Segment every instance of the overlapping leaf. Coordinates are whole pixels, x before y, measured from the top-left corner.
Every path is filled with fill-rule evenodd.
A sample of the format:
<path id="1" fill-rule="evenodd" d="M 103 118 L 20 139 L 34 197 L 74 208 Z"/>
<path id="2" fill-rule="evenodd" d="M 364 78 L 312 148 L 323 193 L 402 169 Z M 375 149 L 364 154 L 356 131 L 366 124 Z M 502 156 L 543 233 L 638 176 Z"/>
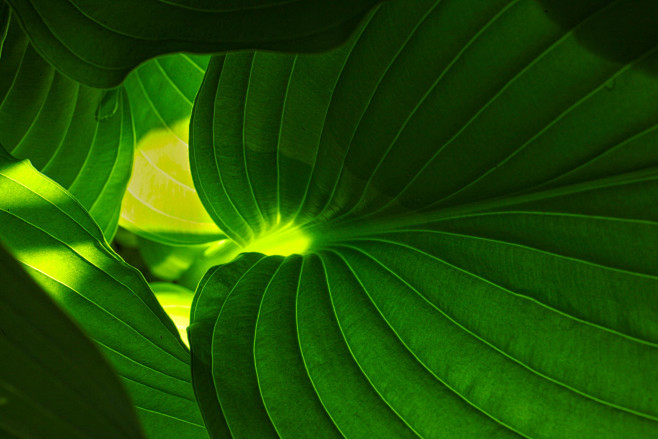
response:
<path id="1" fill-rule="evenodd" d="M 210 272 L 199 288 L 191 330 L 195 387 L 207 420 L 223 421 L 231 437 L 456 437 L 646 438 L 655 435 L 658 411 L 655 402 L 658 349 L 654 299 L 657 275 L 618 269 L 509 241 L 447 231 L 442 222 L 419 230 L 393 232 L 346 242 L 312 256 L 283 258 L 252 254 Z M 639 239 L 650 239 L 653 247 L 658 244 L 655 225 Z M 560 229 L 553 222 L 535 214 L 553 232 Z M 510 214 L 510 220 L 524 222 L 530 214 Z M 583 218 L 573 222 L 586 227 L 594 224 Z M 227 434 L 216 426 L 215 438 Z M 495 252 L 496 271 L 490 267 Z"/>
<path id="2" fill-rule="evenodd" d="M 202 438 L 206 435 L 190 385 L 189 354 L 178 335 L 178 331 L 161 307 L 141 274 L 127 264 L 110 249 L 97 225 L 76 199 L 60 186 L 37 171 L 26 161 L 16 161 L 3 153 L 0 158 L 0 238 L 14 256 L 27 268 L 28 272 L 83 328 L 96 342 L 122 378 L 131 396 L 149 438 Z"/>
<path id="3" fill-rule="evenodd" d="M 175 54 L 156 58 L 143 64 L 128 76 L 124 84 L 129 97 L 134 121 L 137 141 L 140 140 L 153 130 L 173 129 L 180 122 L 189 119 L 192 109 L 193 103 L 204 76 L 210 57 L 198 55 Z"/>
<path id="4" fill-rule="evenodd" d="M 109 239 L 113 236 L 117 227 L 121 200 L 130 176 L 134 139 L 130 112 L 124 91 L 118 90 L 105 92 L 78 84 L 54 70 L 34 49 L 13 17 L 2 50 L 0 68 L 0 142 L 14 157 L 30 159 L 35 167 L 68 189 L 86 207 Z"/>
<path id="5" fill-rule="evenodd" d="M 143 438 L 142 433 L 131 403 L 118 378 L 96 347 L 34 282 L 4 249 L 0 248 L 0 271 L 3 281 L 0 287 L 0 359 L 0 372 L 0 433 L 3 437 L 76 438 Z"/>
<path id="6" fill-rule="evenodd" d="M 254 53 L 229 54 L 212 60 L 196 102 L 191 133 L 191 164 L 196 186 L 210 214 L 230 237 L 246 246 L 279 227 L 300 226 L 313 240 L 314 254 L 287 258 L 250 255 L 210 272 L 199 286 L 192 314 L 191 340 L 195 389 L 213 437 L 455 437 L 646 438 L 658 434 L 657 372 L 658 352 L 658 204 L 657 108 L 658 88 L 658 6 L 650 2 L 596 0 L 581 2 L 518 0 L 477 1 L 427 0 L 415 2 L 390 2 L 377 10 L 343 49 L 319 56 Z"/>
<path id="7" fill-rule="evenodd" d="M 208 57 L 179 54 L 154 59 L 137 68 L 128 78 L 125 84 L 134 120 L 137 141 L 132 177 L 123 200 L 120 222 L 121 226 L 140 236 L 160 243 L 172 245 L 196 245 L 218 240 L 224 236 L 208 215 L 199 199 L 191 178 L 188 157 L 188 126 L 194 100 L 208 62 Z"/>
<path id="8" fill-rule="evenodd" d="M 239 1 L 146 0 L 125 0 L 109 2 L 102 0 L 8 0 L 41 53 L 59 69 L 77 80 L 92 86 L 111 87 L 118 85 L 132 69 L 142 62 L 161 54 L 182 51 L 200 53 L 218 52 L 233 49 L 252 48 L 297 51 L 315 51 L 328 49 L 344 42 L 367 10 L 376 4 L 379 0 L 298 0 L 294 1 L 262 0 Z"/>

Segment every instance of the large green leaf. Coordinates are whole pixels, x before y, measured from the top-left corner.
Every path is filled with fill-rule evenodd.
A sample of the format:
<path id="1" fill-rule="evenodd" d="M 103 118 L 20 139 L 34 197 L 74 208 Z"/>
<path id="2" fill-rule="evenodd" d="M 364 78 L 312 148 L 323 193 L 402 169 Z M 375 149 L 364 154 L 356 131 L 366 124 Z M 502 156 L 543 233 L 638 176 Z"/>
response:
<path id="1" fill-rule="evenodd" d="M 112 87 L 118 85 L 132 68 L 144 61 L 160 54 L 182 51 L 204 53 L 246 48 L 271 49 L 293 51 L 317 51 L 334 47 L 346 39 L 368 9 L 382 0 L 297 0 L 293 1 L 263 0 L 238 1 L 194 0 L 124 0 L 108 2 L 104 0 L 8 0 L 20 18 L 35 45 L 44 56 L 59 69 L 74 78 L 88 85 L 100 87 Z"/>
<path id="2" fill-rule="evenodd" d="M 137 140 L 132 176 L 123 200 L 120 222 L 121 226 L 144 238 L 164 244 L 175 245 L 203 244 L 221 239 L 223 235 L 206 212 L 194 188 L 189 167 L 188 137 L 189 123 L 193 102 L 202 80 L 209 57 L 178 54 L 154 59 L 141 66 L 129 75 L 124 85 L 129 98 Z"/>
<path id="3" fill-rule="evenodd" d="M 130 176 L 134 139 L 130 110 L 124 90 L 117 90 L 105 92 L 78 84 L 54 70 L 34 49 L 16 21 L 12 19 L 0 56 L 0 142 L 15 158 L 29 158 L 35 167 L 68 189 L 87 208 L 109 239 L 116 233 L 121 201 Z"/>
<path id="4" fill-rule="evenodd" d="M 81 331 L 29 277 L 22 268 L 4 249 L 0 247 L 0 275 L 3 280 L 0 290 L 0 359 L 0 433 L 2 437 L 77 438 L 142 438 L 141 430 L 131 403 L 118 378 L 95 346 Z"/>
<path id="5" fill-rule="evenodd" d="M 649 438 L 658 435 L 658 251 L 658 106 L 658 3 L 641 1 L 427 0 L 389 2 L 377 10 L 344 48 L 322 55 L 234 53 L 212 59 L 195 105 L 191 134 L 191 166 L 202 201 L 225 233 L 250 250 L 279 229 L 300 230 L 312 241 L 304 257 L 248 255 L 210 272 L 200 284 L 192 311 L 191 338 L 194 387 L 213 437 L 401 437 Z"/>
<path id="6" fill-rule="evenodd" d="M 0 156 L 0 238 L 14 256 L 26 267 L 28 272 L 83 328 L 96 342 L 122 378 L 134 402 L 148 438 L 202 438 L 206 436 L 190 384 L 189 353 L 180 338 L 177 329 L 161 307 L 141 274 L 127 264 L 111 250 L 97 225 L 74 197 L 60 186 L 37 171 L 26 161 L 15 161 L 3 152 Z"/>
<path id="7" fill-rule="evenodd" d="M 508 241 L 443 231 L 441 224 L 419 230 L 393 232 L 346 242 L 312 256 L 281 258 L 251 254 L 209 273 L 200 285 L 192 316 L 191 336 L 195 387 L 205 417 L 218 425 L 222 420 L 232 437 L 386 437 L 444 437 L 649 438 L 657 433 L 658 350 L 655 306 L 656 276 L 608 267 Z M 650 239 L 653 249 L 658 243 L 656 226 L 637 238 Z M 223 437 L 218 427 L 214 437 Z"/>

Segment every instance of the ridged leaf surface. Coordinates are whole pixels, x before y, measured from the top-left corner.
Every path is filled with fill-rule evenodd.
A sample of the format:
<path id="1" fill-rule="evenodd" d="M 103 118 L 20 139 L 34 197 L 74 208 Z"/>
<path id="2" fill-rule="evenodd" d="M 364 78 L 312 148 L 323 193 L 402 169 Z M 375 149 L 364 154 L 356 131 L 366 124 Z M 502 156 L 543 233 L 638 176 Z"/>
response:
<path id="1" fill-rule="evenodd" d="M 20 265 L 4 249 L 0 247 L 0 274 L 3 280 L 0 287 L 0 377 L 0 434 L 4 437 L 37 437 L 45 439 L 76 438 L 138 439 L 143 437 L 130 400 L 119 379 L 94 344 L 85 335 L 26 273 Z"/>
<path id="2" fill-rule="evenodd" d="M 112 251 L 95 222 L 77 200 L 62 187 L 39 172 L 26 161 L 17 161 L 3 153 L 0 158 L 0 239 L 14 257 L 24 265 L 29 273 L 81 326 L 96 342 L 122 379 L 131 396 L 149 438 L 203 438 L 205 433 L 190 382 L 189 353 L 179 337 L 177 329 L 160 305 L 142 275 Z"/>
<path id="3" fill-rule="evenodd" d="M 137 140 L 132 176 L 123 200 L 120 222 L 121 226 L 144 238 L 168 245 L 190 245 L 206 243 L 220 239 L 224 236 L 208 215 L 200 201 L 191 178 L 188 155 L 188 138 L 189 122 L 193 103 L 209 60 L 207 56 L 177 54 L 154 59 L 141 66 L 129 75 L 124 85 L 130 102 Z"/>
<path id="4" fill-rule="evenodd" d="M 124 0 L 108 2 L 104 0 L 9 0 L 39 51 L 61 71 L 88 85 L 107 88 L 119 85 L 130 70 L 142 62 L 161 54 L 183 51 L 187 52 L 204 53 L 250 48 L 313 52 L 329 49 L 345 41 L 366 12 L 381 0 L 297 0 L 293 1 L 265 0 L 236 1 L 192 0 Z"/>
<path id="5" fill-rule="evenodd" d="M 646 438 L 658 435 L 658 300 L 658 156 L 656 148 L 658 117 L 658 3 L 640 1 L 424 0 L 386 3 L 369 16 L 344 48 L 321 55 L 290 55 L 259 52 L 233 53 L 212 59 L 194 108 L 191 135 L 191 170 L 204 205 L 226 234 L 251 249 L 274 229 L 298 226 L 313 242 L 304 256 L 247 255 L 209 272 L 199 286 L 192 310 L 191 339 L 194 388 L 213 437 L 258 437 L 597 438 Z"/>
<path id="6" fill-rule="evenodd" d="M 117 227 L 121 200 L 130 176 L 134 139 L 133 126 L 125 92 L 121 90 L 104 91 L 84 86 L 59 73 L 43 59 L 28 40 L 14 16 L 11 21 L 0 55 L 0 142 L 15 158 L 30 159 L 34 166 L 69 190 L 84 206 L 101 227 L 109 240 L 113 237 Z"/>

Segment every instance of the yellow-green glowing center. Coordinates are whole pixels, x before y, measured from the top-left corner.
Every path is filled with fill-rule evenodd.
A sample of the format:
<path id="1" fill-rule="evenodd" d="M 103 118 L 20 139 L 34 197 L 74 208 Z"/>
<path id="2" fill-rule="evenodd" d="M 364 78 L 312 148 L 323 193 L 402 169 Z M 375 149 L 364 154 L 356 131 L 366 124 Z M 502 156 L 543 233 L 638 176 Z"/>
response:
<path id="1" fill-rule="evenodd" d="M 266 235 L 254 241 L 245 247 L 241 252 L 258 252 L 267 255 L 274 255 L 289 256 L 295 254 L 303 254 L 311 247 L 312 239 L 305 232 L 298 227 L 289 227 Z"/>
<path id="2" fill-rule="evenodd" d="M 208 248 L 204 253 L 202 260 L 190 269 L 201 275 L 211 267 L 220 264 L 229 263 L 241 253 L 256 252 L 271 256 L 275 255 L 288 256 L 295 254 L 304 254 L 310 247 L 312 239 L 298 227 L 288 227 L 274 231 L 242 248 L 230 240 L 223 240 Z M 191 304 L 193 297 L 193 292 L 174 284 L 160 283 L 153 283 L 152 287 L 159 302 L 175 324 L 184 343 L 189 346 L 186 330 L 189 324 Z"/>
<path id="3" fill-rule="evenodd" d="M 287 226 L 274 230 L 252 241 L 244 247 L 241 247 L 234 242 L 229 240 L 218 241 L 215 245 L 210 246 L 204 253 L 204 262 L 201 268 L 206 269 L 214 265 L 228 263 L 235 259 L 239 254 L 253 252 L 260 253 L 270 256 L 278 255 L 281 256 L 289 256 L 295 254 L 304 254 L 310 248 L 313 241 L 311 237 L 300 228 L 293 226 Z"/>

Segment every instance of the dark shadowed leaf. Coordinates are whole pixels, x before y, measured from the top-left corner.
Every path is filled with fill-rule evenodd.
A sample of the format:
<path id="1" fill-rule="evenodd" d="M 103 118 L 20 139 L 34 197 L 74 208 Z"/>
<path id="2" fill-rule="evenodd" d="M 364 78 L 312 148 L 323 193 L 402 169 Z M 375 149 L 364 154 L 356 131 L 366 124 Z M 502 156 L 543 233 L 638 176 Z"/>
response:
<path id="1" fill-rule="evenodd" d="M 34 166 L 69 190 L 83 205 L 101 227 L 109 240 L 113 237 L 117 227 L 121 201 L 130 176 L 134 139 L 131 117 L 125 92 L 121 90 L 105 91 L 90 88 L 79 84 L 54 70 L 37 52 L 29 42 L 16 20 L 12 18 L 8 34 L 0 54 L 0 142 L 15 158 L 29 158 Z"/>
<path id="2" fill-rule="evenodd" d="M 174 437 L 196 439 L 206 436 L 190 384 L 189 353 L 179 337 L 177 329 L 159 304 L 142 275 L 114 253 L 105 240 L 98 226 L 75 198 L 60 186 L 37 171 L 26 161 L 16 161 L 3 153 L 0 160 L 0 238 L 10 251 L 26 268 L 28 272 L 83 328 L 96 342 L 122 378 L 132 398 L 148 437 L 167 439 Z"/>
<path id="3" fill-rule="evenodd" d="M 99 352 L 97 347 L 55 304 L 34 282 L 4 249 L 0 248 L 0 342 L 0 436 L 5 437 L 36 437 L 46 439 L 76 438 L 101 439 L 129 438 L 136 439 L 143 437 L 131 402 L 119 379 Z"/>
<path id="4" fill-rule="evenodd" d="M 0 6 L 0 54 L 1 52 L 5 37 L 7 32 L 11 14 L 10 9 L 7 4 L 3 2 Z"/>
<path id="5" fill-rule="evenodd" d="M 646 438 L 658 435 L 658 218 L 658 106 L 658 3 L 643 1 L 427 0 L 390 2 L 379 8 L 342 49 L 322 55 L 234 53 L 212 59 L 195 105 L 191 134 L 191 167 L 202 201 L 225 233 L 249 249 L 278 228 L 299 228 L 312 239 L 310 254 L 285 258 L 250 255 L 211 271 L 200 284 L 192 311 L 191 338 L 194 387 L 214 437 L 280 437 L 575 438 Z M 614 29 L 614 36 L 599 37 L 602 29 Z"/>
<path id="6" fill-rule="evenodd" d="M 206 212 L 193 185 L 189 165 L 188 139 L 189 121 L 194 100 L 202 80 L 209 57 L 177 54 L 157 58 L 142 65 L 129 75 L 124 85 L 129 98 L 137 139 L 132 176 L 123 200 L 120 222 L 121 226 L 144 238 L 167 245 L 197 245 L 219 240 L 224 236 Z"/>
<path id="7" fill-rule="evenodd" d="M 312 52 L 332 48 L 346 40 L 367 10 L 382 0 L 297 0 L 293 1 L 263 0 L 236 1 L 232 0 L 179 0 L 171 1 L 149 0 L 123 0 L 110 2 L 103 0 L 9 0 L 39 51 L 61 71 L 88 85 L 100 87 L 112 87 L 118 85 L 132 69 L 142 62 L 161 54 L 182 51 L 200 53 L 207 53 L 246 48 Z"/>

